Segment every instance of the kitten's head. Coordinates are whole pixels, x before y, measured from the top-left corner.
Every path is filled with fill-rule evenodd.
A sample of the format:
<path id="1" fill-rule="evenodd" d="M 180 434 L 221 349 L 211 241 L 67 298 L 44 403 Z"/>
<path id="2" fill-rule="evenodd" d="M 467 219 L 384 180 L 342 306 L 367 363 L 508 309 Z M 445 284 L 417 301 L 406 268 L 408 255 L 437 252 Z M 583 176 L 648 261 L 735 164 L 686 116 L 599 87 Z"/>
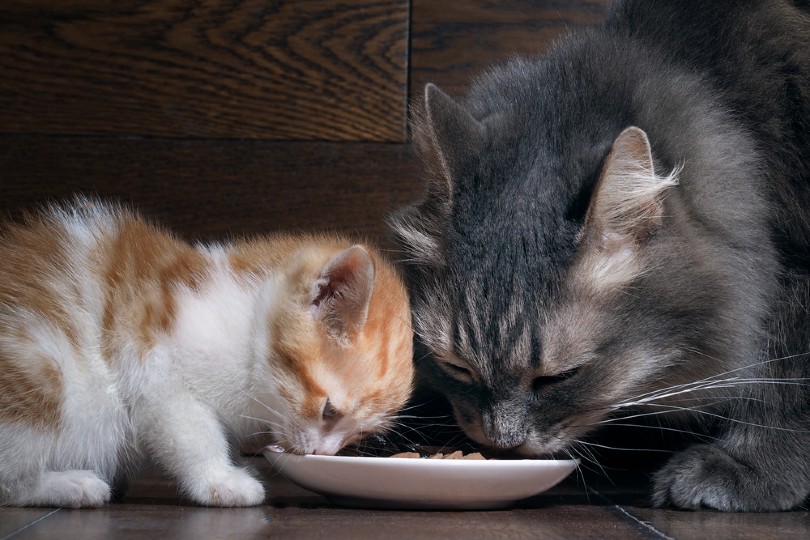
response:
<path id="1" fill-rule="evenodd" d="M 410 314 L 406 291 L 395 269 L 379 254 L 366 247 L 323 240 L 299 249 L 288 265 L 267 320 L 270 348 L 267 353 L 273 389 L 272 395 L 264 397 L 266 408 L 263 415 L 271 411 L 272 432 L 277 443 L 289 451 L 299 453 L 334 454 L 344 446 L 387 428 L 410 396 L 413 374 Z"/>
<path id="2" fill-rule="evenodd" d="M 601 91 L 576 95 L 571 88 L 557 88 L 557 96 L 525 74 L 532 66 L 518 64 L 492 75 L 485 93 L 474 88 L 466 102 L 457 102 L 430 84 L 414 126 L 415 145 L 431 173 L 424 199 L 392 216 L 389 223 L 404 252 L 417 342 L 420 372 L 448 397 L 460 425 L 472 439 L 492 447 L 539 455 L 564 449 L 617 410 L 648 391 L 700 377 L 705 362 L 685 364 L 685 357 L 724 358 L 734 354 L 745 330 L 754 327 L 736 307 L 741 284 L 728 269 L 744 267 L 745 261 L 713 244 L 730 222 L 706 216 L 703 228 L 694 226 L 680 196 L 676 164 L 653 157 L 647 132 L 622 123 L 633 117 L 631 103 L 610 92 L 609 84 L 594 85 Z M 626 110 L 611 110 L 611 98 L 620 104 Z M 686 163 L 693 175 L 700 162 Z"/>

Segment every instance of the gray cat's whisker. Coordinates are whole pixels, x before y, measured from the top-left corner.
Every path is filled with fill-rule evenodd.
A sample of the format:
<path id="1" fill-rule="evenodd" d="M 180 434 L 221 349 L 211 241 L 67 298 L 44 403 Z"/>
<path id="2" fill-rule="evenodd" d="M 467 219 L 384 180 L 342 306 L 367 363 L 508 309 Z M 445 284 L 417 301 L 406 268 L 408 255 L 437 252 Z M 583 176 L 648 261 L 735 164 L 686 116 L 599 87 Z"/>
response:
<path id="1" fill-rule="evenodd" d="M 682 407 L 674 405 L 660 404 L 647 404 L 647 406 L 654 406 L 667 409 L 663 411 L 655 411 L 647 413 L 643 413 L 612 419 L 606 419 L 597 423 L 602 424 L 609 424 L 616 420 L 623 420 L 648 416 L 656 416 L 671 413 L 683 412 L 685 411 L 720 419 L 734 423 L 771 430 L 775 430 L 796 433 L 810 433 L 810 430 L 802 430 L 770 425 L 766 425 L 753 422 L 747 422 L 727 416 L 703 410 L 697 407 Z"/>
<path id="2" fill-rule="evenodd" d="M 640 394 L 630 399 L 639 399 L 651 395 L 664 392 L 664 393 L 677 388 L 688 387 L 714 381 L 716 379 L 741 371 L 758 367 L 764 365 L 796 358 L 810 354 L 810 353 L 799 353 L 797 354 L 760 361 L 746 365 L 737 368 L 712 375 L 705 378 L 648 392 Z M 798 378 L 797 380 L 806 381 L 808 378 Z M 738 378 L 729 378 L 728 380 L 741 380 Z M 711 358 L 710 356 L 704 354 L 705 357 Z M 760 377 L 758 380 L 762 380 Z"/>
<path id="3" fill-rule="evenodd" d="M 576 443 L 590 447 L 594 447 L 611 450 L 628 451 L 638 451 L 649 452 L 664 453 L 671 454 L 676 452 L 672 450 L 659 449 L 647 448 L 628 448 L 616 447 L 595 443 L 580 440 Z"/>
<path id="4" fill-rule="evenodd" d="M 627 427 L 656 430 L 659 431 L 666 431 L 684 434 L 717 441 L 719 438 L 695 432 L 694 430 L 675 428 L 677 427 L 659 425 L 655 426 L 643 424 L 629 423 L 622 423 L 616 422 L 611 424 L 612 426 Z M 571 426 L 574 427 L 590 427 L 588 426 Z"/>
<path id="5" fill-rule="evenodd" d="M 748 378 L 732 377 L 734 378 L 710 381 L 705 380 L 668 387 L 660 391 L 643 394 L 643 398 L 630 401 L 623 401 L 613 405 L 612 407 L 618 409 L 618 408 L 629 407 L 648 404 L 658 400 L 698 391 L 707 390 L 730 388 L 737 386 L 747 386 L 753 384 L 791 385 L 806 386 L 810 379 L 806 378 Z"/>

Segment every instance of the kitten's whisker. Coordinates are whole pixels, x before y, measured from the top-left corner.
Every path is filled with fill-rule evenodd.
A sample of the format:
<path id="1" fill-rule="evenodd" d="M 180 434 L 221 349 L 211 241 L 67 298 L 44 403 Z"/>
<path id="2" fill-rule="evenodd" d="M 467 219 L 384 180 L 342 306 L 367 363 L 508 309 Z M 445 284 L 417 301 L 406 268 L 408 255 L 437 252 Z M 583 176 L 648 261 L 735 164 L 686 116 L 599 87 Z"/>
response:
<path id="1" fill-rule="evenodd" d="M 258 422 L 266 425 L 272 427 L 283 428 L 282 424 L 268 420 L 247 415 L 240 415 L 240 417 Z"/>
<path id="2" fill-rule="evenodd" d="M 404 407 L 397 412 L 402 412 L 412 410 L 420 407 L 425 406 L 435 401 L 435 399 L 430 399 L 432 400 L 418 403 L 414 403 L 406 407 Z"/>
<path id="3" fill-rule="evenodd" d="M 410 415 L 400 415 L 398 414 L 394 417 L 398 418 L 409 419 L 440 419 L 438 418 L 452 419 L 451 415 L 424 416 Z"/>
<path id="4" fill-rule="evenodd" d="M 252 433 L 248 435 L 248 439 L 250 437 L 254 437 L 260 435 L 274 435 L 274 432 L 270 431 L 258 431 Z"/>
<path id="5" fill-rule="evenodd" d="M 260 400 L 254 396 L 243 390 L 242 389 L 242 394 L 246 397 L 255 402 L 266 409 L 270 412 L 279 417 L 283 416 L 277 411 L 270 406 Z"/>
<path id="6" fill-rule="evenodd" d="M 282 414 L 270 406 L 248 393 L 243 391 L 242 393 L 251 400 L 263 407 L 278 418 L 285 418 Z M 285 426 L 277 422 L 267 419 L 263 419 L 242 415 L 243 417 L 252 419 L 279 428 L 279 430 L 285 429 Z M 303 426 L 302 421 L 295 417 L 288 415 L 286 419 L 292 428 L 300 430 Z"/>
<path id="7" fill-rule="evenodd" d="M 434 422 L 428 423 L 410 424 L 406 422 L 400 420 L 396 417 L 390 419 L 391 421 L 395 421 L 400 425 L 407 426 L 412 425 L 415 427 L 425 428 L 426 427 L 459 427 L 455 422 L 446 423 Z M 436 418 L 442 418 L 440 417 L 433 417 Z M 417 416 L 412 418 L 418 418 Z"/>

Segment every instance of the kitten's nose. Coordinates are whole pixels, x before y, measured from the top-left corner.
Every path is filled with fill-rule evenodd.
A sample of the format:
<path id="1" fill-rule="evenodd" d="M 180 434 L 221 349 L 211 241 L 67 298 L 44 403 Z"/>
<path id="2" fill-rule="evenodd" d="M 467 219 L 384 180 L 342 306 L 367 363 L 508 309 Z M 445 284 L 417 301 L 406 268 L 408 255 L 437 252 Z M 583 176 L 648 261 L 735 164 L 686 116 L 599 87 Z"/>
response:
<path id="1" fill-rule="evenodd" d="M 346 438 L 344 433 L 330 433 L 322 434 L 319 440 L 315 442 L 312 454 L 321 455 L 335 455 L 343 446 Z"/>

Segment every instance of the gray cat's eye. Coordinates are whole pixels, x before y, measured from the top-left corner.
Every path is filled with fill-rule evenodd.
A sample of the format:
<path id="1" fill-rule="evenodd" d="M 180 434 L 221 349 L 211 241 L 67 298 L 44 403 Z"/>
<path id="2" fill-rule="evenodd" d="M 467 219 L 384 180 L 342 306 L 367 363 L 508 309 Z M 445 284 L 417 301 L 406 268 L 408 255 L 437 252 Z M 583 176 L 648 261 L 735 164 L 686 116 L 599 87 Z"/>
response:
<path id="1" fill-rule="evenodd" d="M 442 367 L 446 373 L 455 378 L 461 380 L 469 382 L 474 379 L 472 371 L 466 368 L 453 363 L 445 362 L 438 362 Z"/>
<path id="2" fill-rule="evenodd" d="M 570 379 L 579 371 L 579 367 L 576 367 L 554 375 L 547 375 L 535 377 L 532 382 L 532 387 L 533 391 L 537 392 L 549 387 L 554 384 Z"/>

